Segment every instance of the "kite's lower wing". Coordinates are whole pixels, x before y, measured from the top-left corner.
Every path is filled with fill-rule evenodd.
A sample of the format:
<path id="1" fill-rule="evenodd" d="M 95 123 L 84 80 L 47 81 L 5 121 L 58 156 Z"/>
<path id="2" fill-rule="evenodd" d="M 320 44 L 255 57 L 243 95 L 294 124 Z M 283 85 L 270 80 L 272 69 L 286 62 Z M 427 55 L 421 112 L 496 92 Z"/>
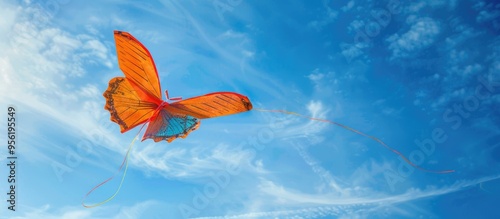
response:
<path id="1" fill-rule="evenodd" d="M 195 97 L 180 101 L 172 103 L 165 107 L 170 112 L 189 115 L 201 119 L 210 118 L 234 114 L 251 110 L 252 109 L 252 105 L 250 101 L 247 97 L 237 93 L 229 92 L 217 92 Z"/>
<path id="2" fill-rule="evenodd" d="M 121 133 L 126 132 L 134 127 L 147 121 L 153 114 L 157 107 L 157 104 L 144 101 L 142 101 L 126 78 L 122 77 L 116 77 L 110 80 L 108 88 L 103 95 L 106 99 L 105 109 L 109 111 L 111 115 L 111 121 L 112 121 L 120 125 Z"/>
<path id="3" fill-rule="evenodd" d="M 173 114 L 162 108 L 153 118 L 150 122 L 142 140 L 149 138 L 157 142 L 164 140 L 170 142 L 179 137 L 184 138 L 192 131 L 197 129 L 199 125 L 199 121 L 198 119 L 188 115 Z"/>

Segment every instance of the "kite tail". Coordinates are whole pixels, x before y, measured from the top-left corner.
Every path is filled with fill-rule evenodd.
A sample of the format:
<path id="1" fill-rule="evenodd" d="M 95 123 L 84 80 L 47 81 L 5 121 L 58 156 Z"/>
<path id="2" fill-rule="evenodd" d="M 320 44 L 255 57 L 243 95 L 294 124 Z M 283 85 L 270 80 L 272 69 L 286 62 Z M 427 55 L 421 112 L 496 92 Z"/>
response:
<path id="1" fill-rule="evenodd" d="M 115 174 L 94 187 L 84 196 L 81 203 L 83 207 L 87 208 L 91 208 L 99 206 L 104 204 L 110 201 L 117 195 L 120 190 L 125 178 L 128 168 L 128 160 L 130 152 L 142 129 L 143 125 L 136 136 L 133 139 L 129 146 L 126 154 L 120 166 Z M 98 203 L 93 204 L 89 205 L 85 204 L 85 201 L 88 196 L 95 190 L 108 182 L 114 178 L 121 170 L 121 169 L 125 166 L 124 172 L 119 185 L 114 194 L 105 200 Z"/>
<path id="2" fill-rule="evenodd" d="M 139 136 L 142 130 L 145 126 L 147 124 L 151 121 L 152 117 L 150 117 L 141 127 L 138 132 L 136 136 L 134 137 L 127 150 L 127 152 L 122 162 L 122 163 L 115 174 L 94 187 L 84 196 L 81 203 L 83 207 L 90 208 L 96 207 L 104 204 L 110 201 L 117 195 L 120 190 L 125 178 L 128 168 L 128 160 L 130 153 L 130 152 Z M 114 194 L 110 196 L 110 197 L 103 201 L 95 204 L 90 205 L 86 205 L 84 202 L 87 197 L 95 190 L 108 182 L 114 178 L 121 170 L 125 165 L 125 167 L 124 172 L 119 185 Z M 168 103 L 164 102 L 158 106 L 155 110 L 155 113 L 162 109 L 163 106 Z"/>
<path id="3" fill-rule="evenodd" d="M 362 136 L 367 137 L 377 142 L 400 157 L 406 162 L 412 166 L 420 170 L 427 172 L 442 174 L 451 173 L 456 171 L 454 170 L 432 170 L 426 169 L 417 165 L 412 162 L 401 153 L 395 149 L 390 147 L 385 143 L 377 137 L 371 136 L 350 127 L 339 123 L 324 119 L 315 118 L 307 116 L 302 115 L 294 112 L 291 112 L 283 110 L 271 110 L 256 108 L 252 109 L 254 110 L 264 112 L 274 112 L 288 114 L 297 116 L 305 118 L 312 120 L 317 121 L 328 123 L 335 125 L 350 131 Z"/>

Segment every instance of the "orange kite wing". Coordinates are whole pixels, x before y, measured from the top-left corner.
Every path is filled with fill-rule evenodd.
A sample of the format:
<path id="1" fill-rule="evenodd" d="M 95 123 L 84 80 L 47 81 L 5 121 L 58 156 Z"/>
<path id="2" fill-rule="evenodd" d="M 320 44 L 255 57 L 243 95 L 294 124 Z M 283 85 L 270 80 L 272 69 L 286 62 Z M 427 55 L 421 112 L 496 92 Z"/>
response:
<path id="1" fill-rule="evenodd" d="M 117 55 L 119 66 L 133 88 L 134 88 L 141 99 L 147 101 L 157 103 L 158 105 L 162 103 L 161 89 L 157 72 L 153 59 L 147 48 L 129 33 L 121 31 L 114 31 L 114 35 L 116 44 Z"/>
<path id="2" fill-rule="evenodd" d="M 176 102 L 172 103 L 165 107 L 165 109 L 173 113 L 184 114 L 189 115 L 196 118 L 202 119 L 228 115 L 248 111 L 252 109 L 252 105 L 248 97 L 242 95 L 237 93 L 231 92 L 215 92 L 217 93 L 212 93 L 201 96 L 199 96 Z"/>
<path id="3" fill-rule="evenodd" d="M 111 115 L 111 120 L 119 125 L 122 133 L 127 131 L 142 123 L 146 122 L 153 114 L 158 105 L 155 103 L 144 101 L 143 102 L 135 90 L 125 77 L 116 77 L 110 80 L 108 88 L 103 94 L 106 100 L 105 109 L 109 111 Z"/>

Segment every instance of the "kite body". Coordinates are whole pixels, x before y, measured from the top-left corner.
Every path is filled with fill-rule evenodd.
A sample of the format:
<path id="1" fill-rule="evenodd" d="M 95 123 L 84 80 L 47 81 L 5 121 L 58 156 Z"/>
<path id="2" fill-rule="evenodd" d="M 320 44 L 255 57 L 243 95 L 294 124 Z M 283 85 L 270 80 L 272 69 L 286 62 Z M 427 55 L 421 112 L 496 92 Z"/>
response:
<path id="1" fill-rule="evenodd" d="M 158 74 L 152 57 L 148 50 L 136 39 L 130 33 L 119 31 L 114 31 L 119 66 L 126 77 L 116 77 L 110 80 L 108 88 L 103 95 L 106 100 L 105 109 L 110 112 L 111 120 L 119 125 L 122 133 L 142 124 L 149 123 L 142 140 L 150 138 L 156 142 L 164 140 L 170 142 L 179 137 L 184 138 L 192 131 L 199 127 L 200 119 L 210 118 L 234 114 L 251 110 L 253 105 L 246 96 L 232 92 L 217 92 L 170 103 L 162 100 L 161 89 Z"/>

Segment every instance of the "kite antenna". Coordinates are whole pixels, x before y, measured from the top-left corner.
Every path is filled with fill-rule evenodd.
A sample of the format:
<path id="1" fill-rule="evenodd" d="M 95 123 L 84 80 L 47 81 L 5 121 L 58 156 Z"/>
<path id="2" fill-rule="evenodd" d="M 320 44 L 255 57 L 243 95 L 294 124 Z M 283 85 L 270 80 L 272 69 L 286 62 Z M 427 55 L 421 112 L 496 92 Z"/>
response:
<path id="1" fill-rule="evenodd" d="M 182 100 L 182 97 L 177 97 L 169 98 L 168 90 L 165 90 L 165 92 L 167 100 L 177 101 L 178 100 Z"/>

